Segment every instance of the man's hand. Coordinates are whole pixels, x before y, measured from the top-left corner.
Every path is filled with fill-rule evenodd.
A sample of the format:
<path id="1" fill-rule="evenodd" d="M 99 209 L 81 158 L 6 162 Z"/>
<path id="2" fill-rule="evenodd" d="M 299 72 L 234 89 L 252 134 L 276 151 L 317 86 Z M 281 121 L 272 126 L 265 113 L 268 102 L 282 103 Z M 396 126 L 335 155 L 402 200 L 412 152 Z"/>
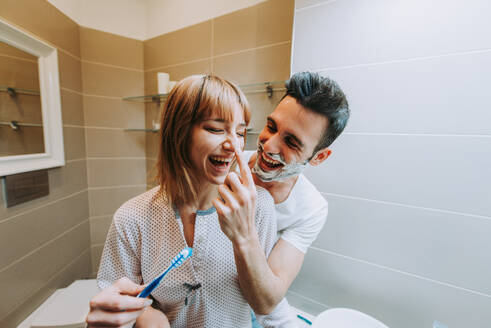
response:
<path id="1" fill-rule="evenodd" d="M 255 225 L 255 213 L 256 197 L 257 193 L 251 172 L 241 150 L 237 147 L 235 151 L 236 157 L 240 172 L 240 177 L 234 172 L 229 172 L 223 184 L 217 188 L 222 199 L 216 198 L 213 203 L 217 211 L 221 228 L 225 235 L 234 243 L 240 243 L 251 238 L 257 238 L 257 233 Z"/>
<path id="2" fill-rule="evenodd" d="M 139 316 L 134 327 L 139 328 L 169 328 L 170 324 L 167 318 L 164 313 L 158 310 L 151 307 L 147 307 L 143 312 L 143 314 Z"/>
<path id="3" fill-rule="evenodd" d="M 114 284 L 103 290 L 90 301 L 90 311 L 86 319 L 88 327 L 131 327 L 135 321 L 152 302 L 152 300 L 144 298 L 139 298 L 135 297 L 143 290 L 145 286 L 136 284 L 129 279 L 124 277 L 116 281 Z"/>

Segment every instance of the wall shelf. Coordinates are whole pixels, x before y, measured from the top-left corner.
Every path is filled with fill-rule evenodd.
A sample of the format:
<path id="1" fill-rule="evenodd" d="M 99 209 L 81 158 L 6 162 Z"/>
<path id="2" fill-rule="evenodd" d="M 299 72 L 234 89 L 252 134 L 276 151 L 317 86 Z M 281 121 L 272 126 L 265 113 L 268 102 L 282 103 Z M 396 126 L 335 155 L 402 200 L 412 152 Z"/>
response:
<path id="1" fill-rule="evenodd" d="M 10 96 L 14 97 L 18 94 L 32 95 L 36 95 L 39 96 L 40 94 L 40 92 L 36 90 L 32 90 L 17 88 L 5 86 L 0 86 L 0 92 L 5 92 L 9 94 Z"/>
<path id="2" fill-rule="evenodd" d="M 239 87 L 243 92 L 247 94 L 260 93 L 264 93 L 268 94 L 268 97 L 272 97 L 273 92 L 280 91 L 284 91 L 285 89 L 284 85 L 286 81 L 268 81 L 266 82 L 249 84 L 239 85 Z M 168 94 L 152 94 L 154 95 L 133 96 L 125 97 L 121 98 L 125 101 L 142 102 L 152 102 L 159 103 L 164 102 L 167 98 Z"/>
<path id="3" fill-rule="evenodd" d="M 143 132 L 147 132 L 158 133 L 159 131 L 159 129 L 155 129 L 137 128 L 127 128 L 123 130 L 126 131 Z M 261 131 L 247 130 L 247 134 L 252 135 L 258 135 L 262 132 Z"/>
<path id="4" fill-rule="evenodd" d="M 137 128 L 128 128 L 124 129 L 124 131 L 128 131 L 145 132 L 149 132 L 156 133 L 160 131 L 157 129 L 153 129 Z"/>

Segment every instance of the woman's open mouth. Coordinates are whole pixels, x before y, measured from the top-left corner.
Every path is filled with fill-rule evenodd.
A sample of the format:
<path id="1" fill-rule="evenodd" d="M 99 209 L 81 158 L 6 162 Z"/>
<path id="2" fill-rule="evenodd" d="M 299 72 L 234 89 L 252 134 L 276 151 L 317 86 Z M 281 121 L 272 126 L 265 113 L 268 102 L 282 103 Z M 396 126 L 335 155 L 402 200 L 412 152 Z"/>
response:
<path id="1" fill-rule="evenodd" d="M 228 169 L 233 159 L 234 158 L 229 158 L 218 156 L 211 156 L 210 155 L 209 160 L 213 166 L 214 167 L 219 170 L 222 171 L 220 170 Z"/>

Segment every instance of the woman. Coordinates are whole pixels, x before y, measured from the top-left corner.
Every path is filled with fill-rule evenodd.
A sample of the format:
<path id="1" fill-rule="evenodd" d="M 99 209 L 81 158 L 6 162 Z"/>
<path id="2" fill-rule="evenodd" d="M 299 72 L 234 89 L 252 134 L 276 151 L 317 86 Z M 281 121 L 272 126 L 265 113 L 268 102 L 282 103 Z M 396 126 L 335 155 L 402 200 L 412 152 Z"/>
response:
<path id="1" fill-rule="evenodd" d="M 161 141 L 157 168 L 160 185 L 128 201 L 118 209 L 108 234 L 101 261 L 98 276 L 98 283 L 103 291 L 91 301 L 91 311 L 87 318 L 88 326 L 122 326 L 138 318 L 136 326 L 149 327 L 156 323 L 164 327 L 168 321 L 172 327 L 251 327 L 250 309 L 239 288 L 232 244 L 221 230 L 214 204 L 219 204 L 227 199 L 216 201 L 219 196 L 218 186 L 224 183 L 235 160 L 239 159 L 239 165 L 247 166 L 242 156 L 247 125 L 250 119 L 250 111 L 245 97 L 238 88 L 229 82 L 212 75 L 196 75 L 183 79 L 174 87 L 165 104 L 161 124 Z M 276 241 L 276 231 L 273 199 L 264 189 L 257 189 L 255 228 L 267 256 Z M 193 247 L 193 256 L 180 267 L 171 271 L 152 294 L 155 308 L 145 306 L 142 300 L 120 294 L 136 295 L 143 288 L 139 285 L 147 284 L 167 267 L 174 256 L 186 246 Z M 252 181 L 251 175 L 241 179 Z M 241 174 L 251 174 L 241 169 Z"/>

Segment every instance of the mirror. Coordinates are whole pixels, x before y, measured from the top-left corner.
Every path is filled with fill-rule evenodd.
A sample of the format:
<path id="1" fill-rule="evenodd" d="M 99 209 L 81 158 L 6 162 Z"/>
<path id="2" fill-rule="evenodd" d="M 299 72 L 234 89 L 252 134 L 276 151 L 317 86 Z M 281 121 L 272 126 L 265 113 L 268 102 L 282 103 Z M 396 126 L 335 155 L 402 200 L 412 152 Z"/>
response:
<path id="1" fill-rule="evenodd" d="M 0 176 L 60 166 L 65 165 L 64 154 L 57 52 L 55 48 L 0 19 Z"/>
<path id="2" fill-rule="evenodd" d="M 0 157 L 30 154 L 45 153 L 42 120 L 38 67 L 37 57 L 0 41 Z"/>

